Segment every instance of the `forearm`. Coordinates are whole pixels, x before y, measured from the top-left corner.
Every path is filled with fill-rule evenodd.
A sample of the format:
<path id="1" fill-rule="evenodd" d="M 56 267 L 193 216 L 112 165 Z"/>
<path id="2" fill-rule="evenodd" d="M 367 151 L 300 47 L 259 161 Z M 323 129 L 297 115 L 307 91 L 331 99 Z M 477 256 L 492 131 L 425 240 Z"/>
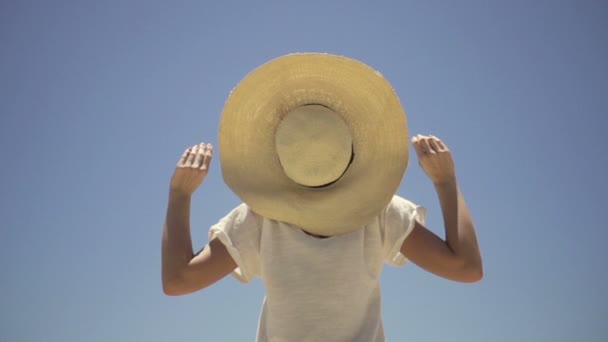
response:
<path id="1" fill-rule="evenodd" d="M 162 278 L 164 285 L 180 277 L 181 271 L 185 269 L 194 255 L 192 244 L 190 229 L 190 208 L 191 196 L 179 194 L 171 192 L 169 196 L 168 206 L 164 228 L 162 242 Z"/>
<path id="2" fill-rule="evenodd" d="M 456 258 L 460 260 L 465 270 L 480 273 L 482 272 L 482 262 L 474 225 L 468 208 L 456 180 L 434 185 L 438 195 L 442 210 L 447 244 L 454 254 Z"/>

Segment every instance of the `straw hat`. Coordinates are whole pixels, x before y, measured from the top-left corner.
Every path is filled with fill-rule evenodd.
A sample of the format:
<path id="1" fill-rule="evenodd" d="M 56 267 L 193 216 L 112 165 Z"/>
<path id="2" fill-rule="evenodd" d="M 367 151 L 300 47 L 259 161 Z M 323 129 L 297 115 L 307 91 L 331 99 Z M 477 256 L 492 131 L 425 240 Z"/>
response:
<path id="1" fill-rule="evenodd" d="M 249 73 L 233 90 L 227 100 L 220 120 L 219 137 L 219 152 L 222 171 L 225 182 L 252 210 L 267 218 L 289 223 L 315 235 L 331 236 L 351 232 L 368 223 L 386 207 L 399 186 L 407 166 L 409 157 L 408 130 L 405 114 L 393 89 L 380 73 L 360 62 L 346 57 L 315 53 L 285 55 L 266 63 Z"/>

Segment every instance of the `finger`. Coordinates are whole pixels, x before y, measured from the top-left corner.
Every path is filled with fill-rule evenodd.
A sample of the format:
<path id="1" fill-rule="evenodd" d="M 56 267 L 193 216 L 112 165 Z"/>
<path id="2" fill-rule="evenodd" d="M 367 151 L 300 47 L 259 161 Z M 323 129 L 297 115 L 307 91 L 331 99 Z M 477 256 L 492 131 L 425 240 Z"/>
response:
<path id="1" fill-rule="evenodd" d="M 206 144 L 205 147 L 204 154 L 204 158 L 201 166 L 200 167 L 201 170 L 208 170 L 212 158 L 213 152 L 213 146 L 210 144 Z"/>
<path id="2" fill-rule="evenodd" d="M 441 150 L 437 144 L 436 140 L 434 138 L 431 138 L 427 139 L 427 140 L 429 147 L 430 145 L 430 151 L 431 149 L 432 153 L 437 153 Z"/>
<path id="3" fill-rule="evenodd" d="M 178 167 L 184 167 L 185 163 L 186 163 L 188 155 L 189 155 L 191 148 L 187 148 L 189 149 L 186 149 L 180 158 L 180 159 L 177 164 Z"/>
<path id="4" fill-rule="evenodd" d="M 419 158 L 425 153 L 422 151 L 422 147 L 420 143 L 420 136 L 418 135 L 412 138 L 412 144 Z"/>
<path id="5" fill-rule="evenodd" d="M 203 161 L 204 157 L 204 144 L 199 144 L 196 153 L 194 160 L 193 164 L 192 162 L 191 168 L 199 168 L 201 165 Z"/>
<path id="6" fill-rule="evenodd" d="M 424 154 L 434 154 L 435 152 L 429 143 L 429 138 L 425 136 L 421 138 L 421 150 L 422 150 Z"/>
<path id="7" fill-rule="evenodd" d="M 192 165 L 196 156 L 199 147 L 200 146 L 196 145 L 194 146 L 193 146 L 186 160 L 185 167 L 192 167 Z"/>
<path id="8" fill-rule="evenodd" d="M 438 138 L 434 136 L 430 136 L 435 140 L 437 146 L 439 147 L 440 151 L 448 151 L 448 149 L 442 141 Z"/>

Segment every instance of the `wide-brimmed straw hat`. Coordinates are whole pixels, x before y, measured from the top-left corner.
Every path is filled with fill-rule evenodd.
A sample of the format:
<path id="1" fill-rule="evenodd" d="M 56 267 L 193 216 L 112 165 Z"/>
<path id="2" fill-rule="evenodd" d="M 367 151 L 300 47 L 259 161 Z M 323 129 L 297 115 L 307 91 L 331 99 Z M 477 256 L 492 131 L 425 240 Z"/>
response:
<path id="1" fill-rule="evenodd" d="M 370 222 L 386 207 L 399 187 L 409 160 L 408 128 L 405 113 L 396 94 L 388 82 L 381 74 L 362 62 L 345 57 L 318 53 L 299 53 L 279 57 L 250 72 L 230 93 L 221 116 L 219 132 L 219 153 L 224 180 L 234 193 L 255 212 L 267 218 L 289 223 L 315 235 L 331 236 L 351 232 Z"/>

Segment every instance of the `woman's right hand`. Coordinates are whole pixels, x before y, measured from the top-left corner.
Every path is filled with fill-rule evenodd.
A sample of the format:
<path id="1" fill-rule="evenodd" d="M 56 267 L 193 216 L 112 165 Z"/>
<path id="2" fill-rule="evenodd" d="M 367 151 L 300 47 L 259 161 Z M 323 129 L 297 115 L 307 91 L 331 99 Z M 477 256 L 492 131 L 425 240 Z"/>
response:
<path id="1" fill-rule="evenodd" d="M 171 180 L 170 191 L 175 194 L 191 196 L 200 185 L 207 175 L 212 157 L 213 148 L 211 144 L 202 143 L 188 148 L 181 157 L 177 165 Z"/>

